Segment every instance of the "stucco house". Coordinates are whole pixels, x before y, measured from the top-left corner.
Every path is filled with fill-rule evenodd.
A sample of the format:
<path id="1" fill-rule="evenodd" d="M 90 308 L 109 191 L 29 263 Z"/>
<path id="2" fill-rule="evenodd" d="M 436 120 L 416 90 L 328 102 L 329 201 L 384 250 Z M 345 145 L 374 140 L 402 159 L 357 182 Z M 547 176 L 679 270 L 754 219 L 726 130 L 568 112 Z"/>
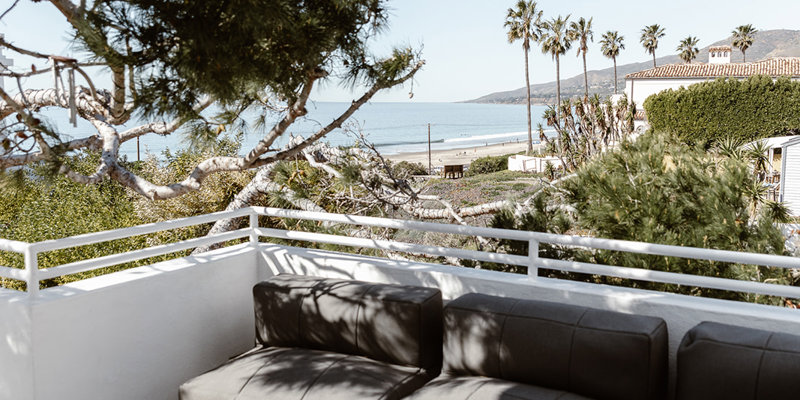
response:
<path id="1" fill-rule="evenodd" d="M 641 109 L 646 98 L 667 89 L 676 89 L 698 83 L 714 80 L 721 77 L 743 79 L 756 75 L 767 75 L 776 79 L 781 76 L 788 76 L 794 80 L 800 80 L 800 58 L 794 57 L 771 58 L 754 62 L 742 63 L 730 63 L 731 51 L 731 46 L 717 46 L 709 48 L 709 63 L 668 64 L 626 75 L 626 83 L 625 92 L 628 98 L 632 101 Z"/>

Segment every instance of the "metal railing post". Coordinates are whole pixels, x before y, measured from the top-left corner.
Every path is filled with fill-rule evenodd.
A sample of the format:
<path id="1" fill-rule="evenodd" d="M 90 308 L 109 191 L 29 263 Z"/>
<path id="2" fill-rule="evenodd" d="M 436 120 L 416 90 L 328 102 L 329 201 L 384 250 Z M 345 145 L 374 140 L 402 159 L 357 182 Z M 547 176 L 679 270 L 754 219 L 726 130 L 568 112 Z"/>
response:
<path id="1" fill-rule="evenodd" d="M 529 242 L 529 247 L 528 251 L 529 255 L 528 274 L 529 277 L 534 278 L 538 277 L 538 266 L 537 268 L 539 257 L 539 240 L 530 239 Z"/>
<path id="2" fill-rule="evenodd" d="M 38 253 L 29 246 L 24 250 L 24 260 L 26 273 L 27 277 L 26 282 L 28 295 L 34 297 L 38 295 L 39 290 L 38 267 Z"/>
<path id="3" fill-rule="evenodd" d="M 257 235 L 256 230 L 259 226 L 258 219 L 258 214 L 253 209 L 249 216 L 250 230 L 251 228 L 250 238 L 250 242 L 252 246 L 256 246 L 259 241 L 258 233 Z"/>

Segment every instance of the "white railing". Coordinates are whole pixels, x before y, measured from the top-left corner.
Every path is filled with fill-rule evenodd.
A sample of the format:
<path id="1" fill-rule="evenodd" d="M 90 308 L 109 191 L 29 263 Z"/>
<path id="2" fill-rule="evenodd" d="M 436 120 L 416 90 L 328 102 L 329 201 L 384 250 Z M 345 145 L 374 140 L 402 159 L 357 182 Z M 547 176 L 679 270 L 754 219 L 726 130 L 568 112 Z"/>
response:
<path id="1" fill-rule="evenodd" d="M 36 295 L 41 280 L 87 271 L 174 252 L 248 237 L 254 246 L 263 237 L 331 244 L 434 256 L 444 256 L 527 267 L 529 278 L 536 279 L 539 268 L 630 279 L 793 298 L 800 298 L 800 287 L 675 273 L 570 261 L 539 257 L 538 250 L 541 243 L 642 254 L 784 268 L 800 268 L 800 258 L 720 250 L 663 245 L 648 243 L 491 228 L 314 212 L 258 207 L 252 207 L 233 211 L 221 212 L 176 220 L 35 243 L 26 243 L 0 239 L 0 249 L 25 255 L 25 270 L 0 266 L 0 277 L 27 281 L 29 294 Z M 524 256 L 384 240 L 357 238 L 346 236 L 258 227 L 259 215 L 322 222 L 430 232 L 522 241 L 528 242 L 529 254 Z M 39 270 L 37 259 L 38 253 L 119 239 L 244 216 L 249 216 L 249 228 L 81 261 Z"/>

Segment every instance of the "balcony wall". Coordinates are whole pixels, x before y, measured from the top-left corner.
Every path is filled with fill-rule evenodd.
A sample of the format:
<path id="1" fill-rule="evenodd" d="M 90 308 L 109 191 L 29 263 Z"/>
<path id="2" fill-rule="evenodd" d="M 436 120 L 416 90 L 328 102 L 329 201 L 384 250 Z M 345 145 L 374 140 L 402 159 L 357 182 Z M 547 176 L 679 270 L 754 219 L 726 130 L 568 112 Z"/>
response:
<path id="1" fill-rule="evenodd" d="M 249 246 L 238 246 L 205 254 L 133 269 L 44 290 L 29 305 L 25 293 L 0 292 L 0 336 L 5 339 L 0 348 L 0 400 L 56 399 L 175 400 L 180 383 L 217 365 L 232 356 L 252 347 L 254 340 L 253 313 L 251 289 L 258 279 L 255 249 Z"/>
<path id="2" fill-rule="evenodd" d="M 255 283 L 277 273 L 291 273 L 439 287 L 447 300 L 472 292 L 549 300 L 624 312 L 659 316 L 668 321 L 672 355 L 686 330 L 701 321 L 709 320 L 793 333 L 800 332 L 800 313 L 795 310 L 549 279 L 489 271 L 369 257 L 261 243 L 256 247 L 241 245 L 205 254 L 134 269 L 44 290 L 30 303 L 26 294 L 7 291 L 0 292 L 0 372 L 0 399 L 56 399 L 175 400 L 181 383 L 252 347 L 254 334 L 251 289 Z"/>

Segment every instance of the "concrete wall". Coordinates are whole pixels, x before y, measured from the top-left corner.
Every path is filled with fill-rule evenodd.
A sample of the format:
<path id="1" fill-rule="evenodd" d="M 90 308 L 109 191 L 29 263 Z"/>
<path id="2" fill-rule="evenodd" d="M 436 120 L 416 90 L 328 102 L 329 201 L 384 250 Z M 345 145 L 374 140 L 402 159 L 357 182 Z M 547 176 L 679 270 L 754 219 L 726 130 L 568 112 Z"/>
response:
<path id="1" fill-rule="evenodd" d="M 32 303 L 25 294 L 0 290 L 0 396 L 2 400 L 98 399 L 175 400 L 181 383 L 252 347 L 255 339 L 251 288 L 257 282 L 277 273 L 290 273 L 439 287 L 447 300 L 472 292 L 556 301 L 630 313 L 660 316 L 668 322 L 672 355 L 687 330 L 701 321 L 709 320 L 792 333 L 800 332 L 800 313 L 789 309 L 541 278 L 490 271 L 360 256 L 261 243 L 258 248 L 242 245 L 205 254 L 133 269 L 42 291 Z"/>
<path id="2" fill-rule="evenodd" d="M 632 100 L 636 105 L 638 110 L 643 110 L 643 105 L 646 98 L 652 95 L 668 89 L 676 89 L 698 83 L 714 79 L 632 79 L 626 79 L 625 92 L 629 100 Z"/>
<path id="3" fill-rule="evenodd" d="M 0 399 L 32 399 L 34 387 L 33 374 L 32 329 L 29 304 L 25 293 L 0 288 Z"/>
<path id="4" fill-rule="evenodd" d="M 34 390 L 24 390 L 32 383 L 21 378 L 7 394 L 0 388 L 0 399 L 56 399 L 175 400 L 181 383 L 252 347 L 254 342 L 254 324 L 251 289 L 258 277 L 255 248 L 242 245 L 194 257 L 184 258 L 90 279 L 43 291 L 30 306 L 32 333 L 23 331 L 19 335 L 31 334 L 32 347 L 19 352 L 32 357 Z M 24 362 L 8 367 L 4 357 L 1 368 L 25 370 L 24 356 L 16 355 Z M 11 327 L 25 326 L 23 313 L 17 318 L 24 321 L 8 322 Z M 0 321 L 7 321 L 8 311 L 0 308 Z M 0 353 L 9 351 L 5 343 L 0 346 Z M 0 325 L 4 335 L 9 327 Z"/>
<path id="5" fill-rule="evenodd" d="M 800 314 L 795 310 L 777 307 L 624 288 L 543 278 L 532 279 L 525 275 L 412 262 L 394 261 L 388 259 L 360 257 L 353 255 L 262 244 L 263 261 L 271 274 L 290 273 L 380 282 L 427 286 L 441 288 L 444 299 L 452 299 L 470 292 L 477 292 L 495 295 L 543 300 L 580 305 L 621 312 L 662 317 L 668 324 L 670 348 L 671 376 L 675 374 L 675 356 L 678 345 L 687 331 L 702 321 L 710 321 L 797 334 L 800 330 Z"/>

